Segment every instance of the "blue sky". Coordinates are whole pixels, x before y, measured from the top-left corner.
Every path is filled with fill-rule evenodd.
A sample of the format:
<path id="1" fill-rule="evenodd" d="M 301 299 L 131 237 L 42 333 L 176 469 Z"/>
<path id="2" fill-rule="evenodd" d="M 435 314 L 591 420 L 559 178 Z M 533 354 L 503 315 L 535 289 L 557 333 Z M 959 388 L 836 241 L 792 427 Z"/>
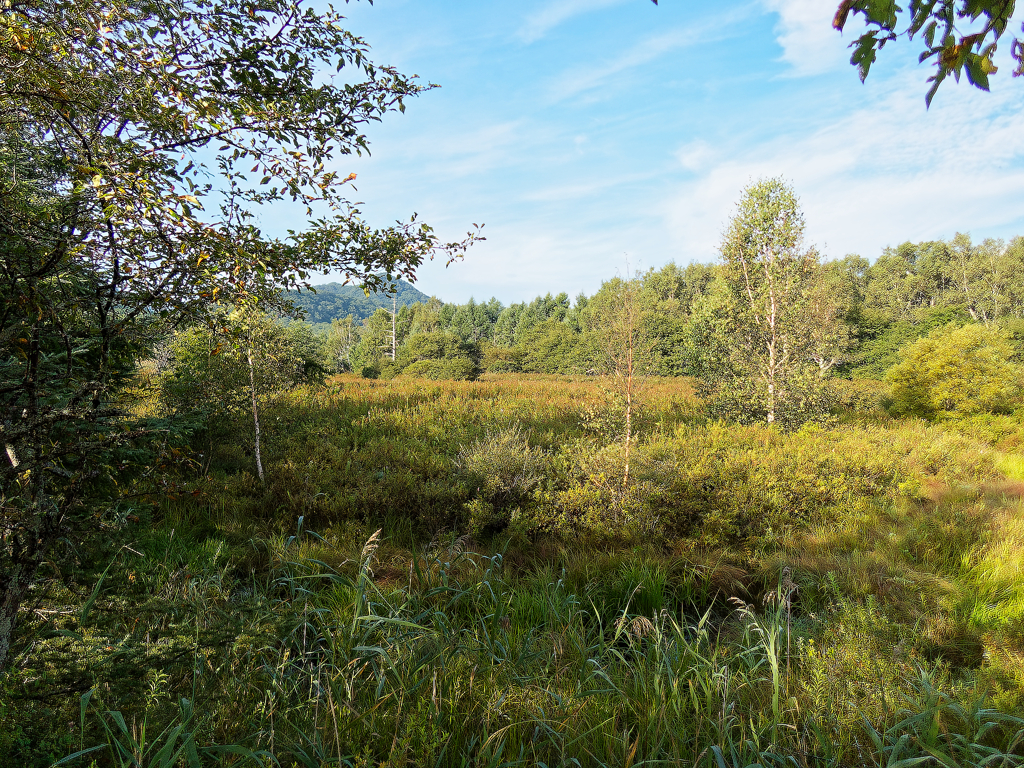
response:
<path id="1" fill-rule="evenodd" d="M 969 232 L 976 238 L 1024 235 L 1024 78 L 1012 79 L 1008 40 L 1000 50 L 991 94 L 949 80 L 927 111 L 923 99 L 931 66 L 916 64 L 916 43 L 886 48 L 864 86 L 847 60 L 856 28 L 841 36 L 829 27 L 835 0 L 764 0 L 709 3 L 663 0 L 658 8 L 648 0 L 381 0 L 341 5 L 351 30 L 371 44 L 373 59 L 440 85 L 369 131 L 372 157 L 340 159 L 338 171 L 358 174 L 356 197 L 369 221 L 379 225 L 417 212 L 445 239 L 459 239 L 473 222 L 484 223 L 487 241 L 474 247 L 463 263 L 424 266 L 416 286 L 449 302 L 497 297 L 507 304 L 548 292 L 591 293 L 630 264 L 634 269 L 717 260 L 717 243 L 744 185 L 762 176 L 783 176 L 795 186 L 807 219 L 807 240 L 830 259 L 856 252 L 873 260 L 888 245 Z"/>

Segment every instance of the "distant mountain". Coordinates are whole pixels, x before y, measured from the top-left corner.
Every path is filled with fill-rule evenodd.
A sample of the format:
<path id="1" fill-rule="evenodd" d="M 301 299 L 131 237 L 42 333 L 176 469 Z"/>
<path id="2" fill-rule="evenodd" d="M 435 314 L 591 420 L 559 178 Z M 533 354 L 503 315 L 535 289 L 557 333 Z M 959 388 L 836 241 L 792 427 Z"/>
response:
<path id="1" fill-rule="evenodd" d="M 293 291 L 288 293 L 288 297 L 295 305 L 304 309 L 306 313 L 306 320 L 311 323 L 329 323 L 334 319 L 340 319 L 352 314 L 357 322 L 361 321 L 371 316 L 380 306 L 389 310 L 393 307 L 391 295 L 381 293 L 366 295 L 359 286 L 331 283 L 315 286 L 316 294 L 309 291 Z M 399 280 L 396 289 L 397 307 L 419 302 L 424 303 L 431 298 L 405 281 Z"/>

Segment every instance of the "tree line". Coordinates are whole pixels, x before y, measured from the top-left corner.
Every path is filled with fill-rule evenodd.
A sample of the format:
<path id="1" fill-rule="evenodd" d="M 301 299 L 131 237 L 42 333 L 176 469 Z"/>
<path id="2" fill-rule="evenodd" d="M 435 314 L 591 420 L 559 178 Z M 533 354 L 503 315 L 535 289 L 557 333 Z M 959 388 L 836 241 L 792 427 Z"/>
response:
<path id="1" fill-rule="evenodd" d="M 384 306 L 360 323 L 354 316 L 334 320 L 323 332 L 323 366 L 334 371 L 364 371 L 371 376 L 393 376 L 424 360 L 465 359 L 474 362 L 473 371 L 500 373 L 587 374 L 601 371 L 599 334 L 609 303 L 626 282 L 636 285 L 642 328 L 653 344 L 651 372 L 659 376 L 698 375 L 706 369 L 708 352 L 725 332 L 714 327 L 733 266 L 724 263 L 679 265 L 673 263 L 626 278 L 614 276 L 593 295 L 548 294 L 506 306 L 496 299 L 447 305 L 434 298 L 392 309 Z M 1024 338 L 1024 238 L 975 242 L 965 233 L 950 239 L 903 244 L 885 249 L 874 262 L 855 254 L 828 262 L 813 257 L 798 285 L 800 312 L 805 319 L 808 348 L 803 352 L 822 374 L 851 378 L 881 379 L 898 358 L 900 348 L 942 326 L 972 324 L 1001 327 L 1018 341 Z"/>

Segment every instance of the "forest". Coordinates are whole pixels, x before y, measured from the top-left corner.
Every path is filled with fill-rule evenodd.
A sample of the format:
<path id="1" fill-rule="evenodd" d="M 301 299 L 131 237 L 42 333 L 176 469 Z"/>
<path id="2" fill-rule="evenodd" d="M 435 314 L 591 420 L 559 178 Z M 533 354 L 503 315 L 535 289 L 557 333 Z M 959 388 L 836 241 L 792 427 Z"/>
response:
<path id="1" fill-rule="evenodd" d="M 0 590 L 0 767 L 142 768 L 388 766 L 1012 767 L 1024 761 L 1024 237 L 907 242 L 875 254 L 828 258 L 809 244 L 797 189 L 782 177 L 759 178 L 742 188 L 709 261 L 608 275 L 593 296 L 546 293 L 529 302 L 444 303 L 412 287 L 425 262 L 471 260 L 482 230 L 448 243 L 416 215 L 382 228 L 367 224 L 336 161 L 367 150 L 365 130 L 431 86 L 370 60 L 368 47 L 336 13 L 281 0 L 252 4 L 80 2 L 10 4 L 0 10 Z M 942 77 L 966 67 L 975 86 L 989 74 L 984 36 L 936 47 Z M 256 212 L 273 205 L 304 211 L 303 228 L 277 235 L 263 231 Z M 897 22 L 870 4 L 845 2 L 835 23 L 856 12 L 887 30 Z M 854 52 L 863 77 L 875 54 L 871 37 Z M 915 23 L 960 5 L 912 7 Z M 964 10 L 1004 24 L 1003 9 Z M 315 288 L 314 274 L 351 284 Z"/>
<path id="2" fill-rule="evenodd" d="M 1024 238 L 1014 238 L 1010 243 L 989 239 L 973 245 L 969 235 L 958 235 L 950 241 L 910 243 L 887 249 L 872 261 L 855 255 L 815 265 L 815 273 L 805 281 L 813 302 L 800 310 L 831 326 L 823 333 L 833 339 L 818 358 L 820 372 L 846 379 L 882 379 L 902 346 L 944 326 L 977 323 L 1001 328 L 1019 342 L 1024 327 Z M 309 319 L 316 318 L 322 338 L 319 362 L 333 371 L 377 372 L 393 377 L 419 360 L 464 357 L 475 361 L 474 373 L 519 373 L 584 374 L 602 371 L 600 342 L 596 338 L 604 314 L 625 280 L 613 276 L 595 296 L 547 295 L 505 307 L 496 299 L 459 305 L 405 298 L 396 311 L 385 305 L 362 317 L 350 311 L 331 316 L 332 298 L 306 292 L 299 300 Z M 661 376 L 699 376 L 702 327 L 711 320 L 721 264 L 691 264 L 684 267 L 672 264 L 627 278 L 635 284 L 641 329 L 652 345 L 649 373 Z M 448 343 L 421 350 L 427 334 L 443 334 Z"/>

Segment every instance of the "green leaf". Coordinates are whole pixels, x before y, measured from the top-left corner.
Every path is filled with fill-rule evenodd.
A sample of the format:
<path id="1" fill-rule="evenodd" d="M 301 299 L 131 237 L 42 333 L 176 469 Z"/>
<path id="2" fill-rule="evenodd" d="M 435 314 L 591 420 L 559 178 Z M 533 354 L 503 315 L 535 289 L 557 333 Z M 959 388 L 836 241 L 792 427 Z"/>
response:
<path id="1" fill-rule="evenodd" d="M 80 750 L 61 759 L 53 763 L 52 766 L 58 766 L 70 763 L 76 761 L 81 757 L 99 750 L 107 748 L 107 745 L 103 744 Z"/>
<path id="2" fill-rule="evenodd" d="M 926 107 L 930 107 L 931 102 L 941 83 L 945 78 L 945 74 L 940 73 L 930 78 L 930 82 L 934 82 L 932 86 L 926 94 Z"/>
<path id="3" fill-rule="evenodd" d="M 968 80 L 974 86 L 982 90 L 988 91 L 989 87 L 988 72 L 986 68 L 986 63 L 987 59 L 975 54 L 969 54 L 966 59 L 965 63 Z"/>
<path id="4" fill-rule="evenodd" d="M 876 36 L 876 32 L 872 31 L 863 35 L 854 42 L 851 47 L 854 47 L 854 51 L 851 57 L 851 63 L 856 66 L 861 80 L 865 81 L 870 69 L 876 58 L 876 49 L 879 43 Z"/>
<path id="5" fill-rule="evenodd" d="M 94 589 L 84 605 L 80 617 L 80 625 L 84 627 L 91 609 L 100 592 L 104 581 L 110 570 L 120 553 L 119 551 L 101 574 Z"/>

